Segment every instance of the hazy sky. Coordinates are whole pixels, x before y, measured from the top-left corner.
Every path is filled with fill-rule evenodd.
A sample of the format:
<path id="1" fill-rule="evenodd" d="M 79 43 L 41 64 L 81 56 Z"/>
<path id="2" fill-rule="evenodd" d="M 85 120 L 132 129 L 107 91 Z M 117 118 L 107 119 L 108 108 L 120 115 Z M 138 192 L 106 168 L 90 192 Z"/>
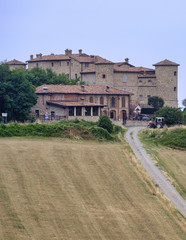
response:
<path id="1" fill-rule="evenodd" d="M 178 78 L 179 78 L 178 93 L 179 107 L 184 98 L 186 98 L 186 0 L 90 0 L 7 0 L 0 0 L 0 57 L 0 61 L 16 59 L 21 61 L 25 61 L 29 59 L 31 54 L 41 53 L 44 54 L 63 54 L 65 49 L 68 48 L 77 53 L 79 49 L 83 49 L 84 53 L 99 55 L 111 61 L 123 61 L 128 56 L 130 63 L 136 66 L 142 66 L 152 68 L 152 64 L 167 59 L 180 64 Z"/>

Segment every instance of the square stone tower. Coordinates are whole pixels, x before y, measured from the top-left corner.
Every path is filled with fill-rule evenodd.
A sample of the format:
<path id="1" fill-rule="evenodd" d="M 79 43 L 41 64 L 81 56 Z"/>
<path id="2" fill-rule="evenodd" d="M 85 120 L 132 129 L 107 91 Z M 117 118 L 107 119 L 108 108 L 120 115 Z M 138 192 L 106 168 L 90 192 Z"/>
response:
<path id="1" fill-rule="evenodd" d="M 166 59 L 153 65 L 154 67 L 155 65 L 155 71 L 157 82 L 157 96 L 161 97 L 164 101 L 165 102 L 164 106 L 168 105 L 166 106 L 178 107 L 178 82 L 178 68 L 179 64 L 175 63 Z"/>

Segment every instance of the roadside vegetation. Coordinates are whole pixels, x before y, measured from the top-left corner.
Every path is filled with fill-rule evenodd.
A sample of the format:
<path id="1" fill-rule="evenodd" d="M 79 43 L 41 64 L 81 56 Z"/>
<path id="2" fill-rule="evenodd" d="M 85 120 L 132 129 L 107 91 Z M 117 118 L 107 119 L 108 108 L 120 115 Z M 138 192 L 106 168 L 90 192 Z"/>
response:
<path id="1" fill-rule="evenodd" d="M 186 127 L 174 128 L 176 127 L 168 129 L 148 129 L 141 131 L 139 135 L 142 142 L 144 146 L 152 158 L 155 163 L 162 171 L 172 183 L 183 198 L 186 199 L 186 163 L 185 159 L 186 153 Z"/>
<path id="2" fill-rule="evenodd" d="M 0 137 L 5 137 L 22 136 L 33 137 L 37 136 L 44 137 L 57 137 L 75 139 L 95 140 L 104 141 L 120 141 L 124 133 L 124 129 L 119 126 L 113 125 L 109 118 L 106 116 L 102 116 L 98 122 L 90 122 L 76 119 L 71 121 L 65 121 L 65 120 L 57 122 L 47 124 L 35 123 L 27 124 L 11 123 L 6 125 L 4 124 L 0 124 Z"/>

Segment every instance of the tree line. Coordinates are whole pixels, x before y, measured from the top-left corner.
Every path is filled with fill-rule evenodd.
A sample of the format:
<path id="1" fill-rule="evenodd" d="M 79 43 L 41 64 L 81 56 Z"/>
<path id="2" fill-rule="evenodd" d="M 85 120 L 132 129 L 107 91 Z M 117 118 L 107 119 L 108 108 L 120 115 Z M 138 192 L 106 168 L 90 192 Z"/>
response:
<path id="1" fill-rule="evenodd" d="M 63 73 L 59 74 L 54 73 L 51 69 L 44 70 L 40 68 L 34 68 L 30 70 L 18 69 L 10 70 L 8 65 L 5 63 L 0 64 L 0 121 L 3 112 L 8 114 L 8 121 L 19 121 L 23 122 L 23 121 L 28 119 L 31 107 L 37 103 L 37 96 L 35 93 L 36 87 L 45 84 L 56 84 L 71 85 L 75 85 L 79 83 L 80 79 L 68 79 L 67 75 Z"/>

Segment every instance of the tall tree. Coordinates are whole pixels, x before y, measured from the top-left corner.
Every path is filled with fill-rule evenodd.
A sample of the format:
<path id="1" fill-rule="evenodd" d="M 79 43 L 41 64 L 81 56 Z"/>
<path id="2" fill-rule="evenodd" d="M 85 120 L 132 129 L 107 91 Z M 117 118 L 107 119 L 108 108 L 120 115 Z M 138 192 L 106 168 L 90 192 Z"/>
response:
<path id="1" fill-rule="evenodd" d="M 148 105 L 149 105 L 155 108 L 155 109 L 159 109 L 163 107 L 164 103 L 164 100 L 161 98 L 157 96 L 151 96 L 153 97 L 149 97 L 148 101 Z"/>
<path id="2" fill-rule="evenodd" d="M 37 97 L 35 93 L 35 88 L 25 77 L 25 71 L 21 69 L 10 71 L 7 65 L 5 64 L 1 64 L 0 67 L 0 115 L 4 112 L 8 113 L 8 120 L 13 120 L 22 121 L 26 120 L 29 116 L 30 110 L 32 106 L 36 104 L 37 100 Z"/>

